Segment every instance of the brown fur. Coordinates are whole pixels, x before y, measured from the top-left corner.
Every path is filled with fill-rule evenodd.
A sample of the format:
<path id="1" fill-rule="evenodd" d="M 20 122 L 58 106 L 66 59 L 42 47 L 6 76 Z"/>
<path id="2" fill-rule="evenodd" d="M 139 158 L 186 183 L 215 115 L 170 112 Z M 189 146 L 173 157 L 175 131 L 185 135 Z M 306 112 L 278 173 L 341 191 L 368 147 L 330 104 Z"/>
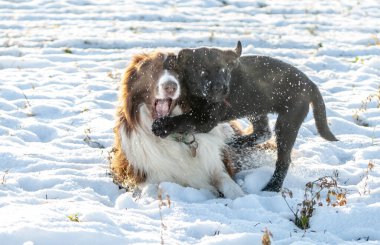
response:
<path id="1" fill-rule="evenodd" d="M 244 129 L 239 121 L 240 120 L 233 120 L 229 122 L 229 123 L 235 134 L 241 136 L 245 135 L 249 135 L 253 133 L 254 131 L 253 126 L 251 123 L 248 127 Z"/>
<path id="2" fill-rule="evenodd" d="M 226 170 L 229 175 L 229 176 L 233 177 L 235 175 L 235 171 L 236 169 L 233 163 L 232 154 L 231 150 L 228 148 L 226 148 L 222 150 L 223 158 L 222 160 L 225 166 Z"/>
<path id="3" fill-rule="evenodd" d="M 151 54 L 140 54 L 133 57 L 131 62 L 127 68 L 122 78 L 121 83 L 119 99 L 119 106 L 117 110 L 117 117 L 121 119 L 125 119 L 127 133 L 131 132 L 139 122 L 139 116 L 138 107 L 144 99 L 145 97 L 150 96 L 149 91 L 154 91 L 150 87 L 154 85 L 155 77 L 149 75 L 152 74 L 157 74 L 158 69 L 163 69 L 162 66 L 158 67 L 159 65 L 157 61 L 161 60 L 165 57 L 160 53 L 153 53 Z M 139 82 L 137 86 L 135 82 L 142 79 L 147 81 L 144 83 L 140 83 Z M 145 73 L 140 74 L 138 70 L 145 70 Z"/>
<path id="4" fill-rule="evenodd" d="M 131 62 L 126 69 L 121 82 L 119 98 L 119 105 L 116 110 L 116 124 L 114 128 L 114 143 L 115 153 L 111 165 L 111 170 L 113 171 L 115 181 L 125 186 L 134 186 L 145 181 L 146 179 L 146 173 L 134 168 L 128 161 L 122 150 L 120 134 L 120 126 L 124 125 L 127 134 L 133 131 L 139 122 L 139 106 L 145 98 L 143 98 L 152 96 L 149 92 L 155 90 L 150 87 L 154 85 L 155 77 L 154 77 L 162 67 L 164 55 L 160 53 L 153 53 L 149 54 L 140 54 L 133 57 Z M 136 86 L 136 81 L 140 79 L 145 79 L 146 83 L 139 83 Z M 142 69 L 147 72 L 138 73 Z"/>

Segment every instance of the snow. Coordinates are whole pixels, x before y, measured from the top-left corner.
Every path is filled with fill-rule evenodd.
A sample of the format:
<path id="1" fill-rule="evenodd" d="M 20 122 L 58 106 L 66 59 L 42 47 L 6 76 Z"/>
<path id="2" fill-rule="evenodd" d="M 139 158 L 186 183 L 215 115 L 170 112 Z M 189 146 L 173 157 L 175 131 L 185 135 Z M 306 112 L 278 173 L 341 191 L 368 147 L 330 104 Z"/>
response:
<path id="1" fill-rule="evenodd" d="M 78 1 L 21 0 L 0 2 L 0 244 L 156 244 L 162 241 L 166 244 L 259 244 L 266 228 L 273 234 L 272 241 L 277 244 L 333 244 L 380 243 L 380 94 L 380 3 L 375 0 L 319 1 L 250 1 L 246 0 L 176 1 L 104 1 L 82 0 Z M 280 194 L 260 191 L 273 173 L 276 154 L 270 150 L 249 152 L 245 159 L 244 170 L 237 175 L 236 180 L 248 194 L 235 200 L 219 198 L 206 190 L 199 190 L 170 183 L 146 186 L 139 196 L 118 188 L 109 176 L 108 153 L 112 147 L 114 118 L 120 75 L 133 54 L 155 50 L 174 51 L 188 47 L 211 46 L 221 48 L 233 48 L 239 39 L 243 44 L 243 54 L 259 54 L 273 56 L 293 64 L 306 73 L 318 85 L 325 100 L 330 128 L 341 141 L 332 143 L 324 140 L 317 134 L 313 117 L 310 112 L 300 130 L 292 155 L 293 161 L 284 185 L 293 192 L 294 197 L 288 201 L 293 208 L 302 201 L 306 182 L 339 171 L 339 185 L 348 190 L 346 205 L 338 207 L 324 206 L 316 208 L 307 232 L 297 228 L 291 220 L 293 216 Z M 168 195 L 172 203 L 160 207 Z M 156 197 L 159 190 L 164 193 L 162 202 Z M 72 221 L 67 217 L 76 215 L 79 222 Z M 369 162 L 374 163 L 374 169 L 367 171 Z M 275 123 L 275 116 L 271 115 L 271 125 Z"/>

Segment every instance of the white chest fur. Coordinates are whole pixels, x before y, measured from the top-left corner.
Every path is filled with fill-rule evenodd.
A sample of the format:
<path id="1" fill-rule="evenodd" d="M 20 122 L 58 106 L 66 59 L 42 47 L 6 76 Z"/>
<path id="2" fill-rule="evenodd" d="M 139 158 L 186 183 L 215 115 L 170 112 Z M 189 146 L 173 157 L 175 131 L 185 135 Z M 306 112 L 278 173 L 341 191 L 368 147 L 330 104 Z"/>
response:
<path id="1" fill-rule="evenodd" d="M 237 185 L 230 178 L 226 172 L 225 167 L 222 161 L 222 150 L 224 146 L 225 136 L 222 129 L 222 126 L 218 126 L 206 134 L 200 133 L 194 135 L 198 144 L 197 153 L 194 158 L 190 153 L 189 146 L 176 140 L 170 136 L 166 138 L 161 138 L 154 135 L 151 130 L 152 119 L 146 106 L 144 104 L 140 109 L 140 125 L 127 137 L 124 126 L 121 126 L 120 131 L 123 151 L 130 164 L 136 169 L 144 171 L 147 175 L 146 183 L 159 183 L 164 181 L 173 182 L 186 186 L 190 186 L 196 188 L 204 188 L 216 192 L 217 190 L 221 191 L 226 195 L 218 186 L 223 186 L 222 181 L 223 183 L 227 177 L 229 185 L 233 185 L 232 195 L 226 194 L 233 198 L 244 194 Z M 180 108 L 174 108 L 173 115 L 181 114 Z"/>

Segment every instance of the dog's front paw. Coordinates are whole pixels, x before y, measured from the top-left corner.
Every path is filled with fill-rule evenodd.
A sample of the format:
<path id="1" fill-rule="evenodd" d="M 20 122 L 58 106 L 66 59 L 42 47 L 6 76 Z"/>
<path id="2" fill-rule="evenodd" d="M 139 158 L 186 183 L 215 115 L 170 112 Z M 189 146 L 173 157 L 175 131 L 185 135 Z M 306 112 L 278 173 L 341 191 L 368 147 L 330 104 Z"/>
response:
<path id="1" fill-rule="evenodd" d="M 164 117 L 157 119 L 153 122 L 152 127 L 152 131 L 155 135 L 160 137 L 163 138 L 167 137 L 171 132 L 171 125 L 172 127 L 171 118 L 169 117 Z"/>

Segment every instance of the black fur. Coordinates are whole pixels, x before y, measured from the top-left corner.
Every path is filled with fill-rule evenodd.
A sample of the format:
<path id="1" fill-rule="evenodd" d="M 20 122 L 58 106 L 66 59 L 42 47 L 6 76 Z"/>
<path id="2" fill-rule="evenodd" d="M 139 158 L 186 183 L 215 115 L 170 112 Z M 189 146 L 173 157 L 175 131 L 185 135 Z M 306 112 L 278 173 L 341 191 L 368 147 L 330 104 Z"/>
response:
<path id="1" fill-rule="evenodd" d="M 199 48 L 195 49 L 185 49 L 179 52 L 175 65 L 171 64 L 171 68 L 180 74 L 180 79 L 189 96 L 191 111 L 180 116 L 161 118 L 154 122 L 152 130 L 157 136 L 164 137 L 172 133 L 208 132 L 220 122 L 228 121 L 233 119 L 247 117 L 254 126 L 254 134 L 239 137 L 232 142 L 232 146 L 238 146 L 246 144 L 252 145 L 262 138 L 268 139 L 271 134 L 268 124 L 267 113 L 277 113 L 278 117 L 276 122 L 275 129 L 277 144 L 277 158 L 275 171 L 271 179 L 263 189 L 265 191 L 280 191 L 291 161 L 290 155 L 300 127 L 309 110 L 309 106 L 311 102 L 318 131 L 323 138 L 332 141 L 337 141 L 327 125 L 325 106 L 321 95 L 316 85 L 303 73 L 293 66 L 276 59 L 265 56 L 241 56 L 241 44 L 239 41 L 236 50 L 223 51 L 218 49 Z"/>

